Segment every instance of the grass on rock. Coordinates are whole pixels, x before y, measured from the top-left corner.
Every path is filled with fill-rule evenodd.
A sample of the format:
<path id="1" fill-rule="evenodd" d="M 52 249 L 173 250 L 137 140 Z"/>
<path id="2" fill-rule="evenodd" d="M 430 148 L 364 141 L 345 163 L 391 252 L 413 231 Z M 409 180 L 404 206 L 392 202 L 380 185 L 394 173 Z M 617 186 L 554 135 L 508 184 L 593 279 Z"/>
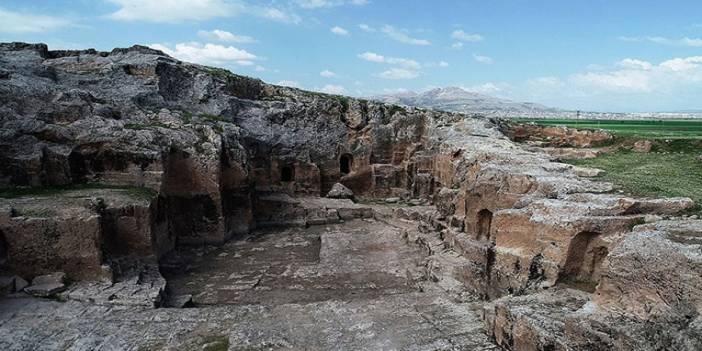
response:
<path id="1" fill-rule="evenodd" d="M 4 198 L 9 199 L 25 197 L 42 197 L 57 196 L 69 191 L 82 190 L 87 190 L 108 189 L 120 191 L 134 199 L 141 200 L 148 200 L 154 198 L 158 193 L 154 190 L 149 188 L 143 187 L 117 186 L 99 183 L 86 183 L 84 184 L 77 184 L 61 186 L 20 187 L 6 188 L 0 188 L 0 198 Z"/>
<path id="2" fill-rule="evenodd" d="M 652 153 L 640 153 L 624 150 L 590 159 L 567 160 L 567 162 L 574 165 L 601 169 L 605 170 L 605 174 L 597 178 L 611 182 L 626 193 L 634 196 L 647 197 L 691 197 L 697 205 L 692 212 L 702 215 L 702 162 L 699 158 L 702 153 L 699 143 L 692 141 L 677 141 L 666 145 L 656 144 Z"/>

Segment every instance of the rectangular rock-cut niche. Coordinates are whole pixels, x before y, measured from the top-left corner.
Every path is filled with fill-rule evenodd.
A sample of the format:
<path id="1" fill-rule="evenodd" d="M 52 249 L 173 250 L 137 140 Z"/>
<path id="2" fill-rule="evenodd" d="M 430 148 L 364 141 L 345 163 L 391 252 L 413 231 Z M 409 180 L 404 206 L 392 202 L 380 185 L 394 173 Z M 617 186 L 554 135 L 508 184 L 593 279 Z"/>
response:
<path id="1" fill-rule="evenodd" d="M 101 277 L 102 252 L 101 248 L 102 240 L 99 216 L 95 215 L 87 217 L 63 218 L 33 218 L 17 217 L 0 224 L 0 230 L 4 235 L 6 247 L 6 265 L 12 271 L 25 279 L 30 280 L 36 276 L 59 271 L 65 272 L 70 280 L 93 280 Z"/>
<path id="2" fill-rule="evenodd" d="M 221 221 L 220 210 L 218 205 L 214 199 L 208 194 L 196 194 L 190 197 L 176 196 L 169 196 L 160 200 L 166 202 L 169 224 L 169 231 L 175 236 L 177 244 L 193 245 L 208 244 L 220 244 L 228 240 Z"/>
<path id="3" fill-rule="evenodd" d="M 227 236 L 231 237 L 249 233 L 249 231 L 255 228 L 255 224 L 253 211 L 252 190 L 248 187 L 243 187 L 239 188 L 230 188 L 222 190 L 222 208 L 224 219 L 225 231 L 227 232 Z"/>

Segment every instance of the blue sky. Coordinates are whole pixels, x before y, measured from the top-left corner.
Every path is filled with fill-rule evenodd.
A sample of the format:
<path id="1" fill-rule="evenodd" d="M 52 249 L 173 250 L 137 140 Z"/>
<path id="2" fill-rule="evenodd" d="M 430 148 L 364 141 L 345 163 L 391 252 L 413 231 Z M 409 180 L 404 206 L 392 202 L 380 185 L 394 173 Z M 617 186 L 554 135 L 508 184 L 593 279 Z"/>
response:
<path id="1" fill-rule="evenodd" d="M 435 87 L 458 86 L 496 96 L 566 108 L 599 111 L 662 111 L 702 109 L 702 2 L 695 0 L 652 1 L 648 0 L 465 0 L 405 1 L 373 0 L 288 0 L 266 1 L 224 0 L 122 0 L 28 1 L 0 0 L 0 41 L 46 42 L 53 49 L 95 48 L 103 50 L 140 44 L 156 47 L 180 59 L 229 69 L 236 73 L 260 78 L 268 82 L 296 86 L 306 89 L 356 96 L 368 96 L 405 90 L 423 91 Z"/>

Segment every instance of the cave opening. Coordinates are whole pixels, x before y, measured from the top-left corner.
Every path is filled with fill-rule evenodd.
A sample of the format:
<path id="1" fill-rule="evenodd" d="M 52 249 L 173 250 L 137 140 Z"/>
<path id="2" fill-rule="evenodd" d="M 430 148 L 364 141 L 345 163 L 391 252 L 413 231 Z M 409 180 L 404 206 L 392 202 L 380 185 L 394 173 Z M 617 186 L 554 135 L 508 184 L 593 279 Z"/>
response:
<path id="1" fill-rule="evenodd" d="M 353 159 L 351 155 L 349 154 L 342 154 L 339 160 L 340 169 L 340 173 L 343 175 L 350 174 L 353 163 Z"/>
<path id="2" fill-rule="evenodd" d="M 292 166 L 283 166 L 281 169 L 280 175 L 281 182 L 289 182 L 293 181 L 294 177 L 294 170 Z"/>
<path id="3" fill-rule="evenodd" d="M 598 243 L 598 240 L 601 234 L 596 232 L 590 232 L 586 231 L 577 234 L 571 241 L 566 257 L 566 261 L 559 277 L 559 281 L 572 282 L 596 282 L 599 278 L 601 265 L 608 252 L 608 248 Z"/>
<path id="4" fill-rule="evenodd" d="M 486 209 L 482 209 L 484 210 L 479 211 L 478 215 L 477 224 L 477 238 L 479 239 L 483 237 L 490 239 L 490 233 L 492 222 L 493 215 L 492 212 Z"/>
<path id="5" fill-rule="evenodd" d="M 1 230 L 0 232 L 0 266 L 1 266 L 5 265 L 8 259 L 8 246 L 3 232 Z"/>

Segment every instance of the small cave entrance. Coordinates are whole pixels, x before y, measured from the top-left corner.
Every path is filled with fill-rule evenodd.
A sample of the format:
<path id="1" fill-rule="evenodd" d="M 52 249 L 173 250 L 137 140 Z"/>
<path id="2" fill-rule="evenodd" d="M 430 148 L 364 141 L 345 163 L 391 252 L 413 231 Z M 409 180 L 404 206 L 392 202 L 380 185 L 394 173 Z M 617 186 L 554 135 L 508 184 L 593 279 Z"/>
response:
<path id="1" fill-rule="evenodd" d="M 341 175 L 345 175 L 350 173 L 353 165 L 353 159 L 352 155 L 348 154 L 344 154 L 340 156 L 339 161 L 340 173 Z"/>
<path id="2" fill-rule="evenodd" d="M 492 212 L 486 209 L 482 209 L 484 210 L 479 211 L 477 217 L 477 238 L 479 239 L 483 238 L 488 239 L 490 238 L 490 234 L 493 216 Z"/>
<path id="3" fill-rule="evenodd" d="M 585 231 L 577 234 L 571 241 L 568 251 L 565 264 L 559 276 L 559 281 L 567 284 L 586 285 L 583 290 L 593 290 L 600 275 L 600 268 L 603 260 L 608 254 L 608 249 L 599 240 L 601 233 Z"/>
<path id="4" fill-rule="evenodd" d="M 281 168 L 280 174 L 280 178 L 281 182 L 289 182 L 293 181 L 294 177 L 294 167 L 289 165 L 286 165 Z"/>
<path id="5" fill-rule="evenodd" d="M 7 243 L 5 239 L 4 233 L 0 230 L 0 267 L 4 266 L 7 262 L 8 258 L 8 247 Z"/>

